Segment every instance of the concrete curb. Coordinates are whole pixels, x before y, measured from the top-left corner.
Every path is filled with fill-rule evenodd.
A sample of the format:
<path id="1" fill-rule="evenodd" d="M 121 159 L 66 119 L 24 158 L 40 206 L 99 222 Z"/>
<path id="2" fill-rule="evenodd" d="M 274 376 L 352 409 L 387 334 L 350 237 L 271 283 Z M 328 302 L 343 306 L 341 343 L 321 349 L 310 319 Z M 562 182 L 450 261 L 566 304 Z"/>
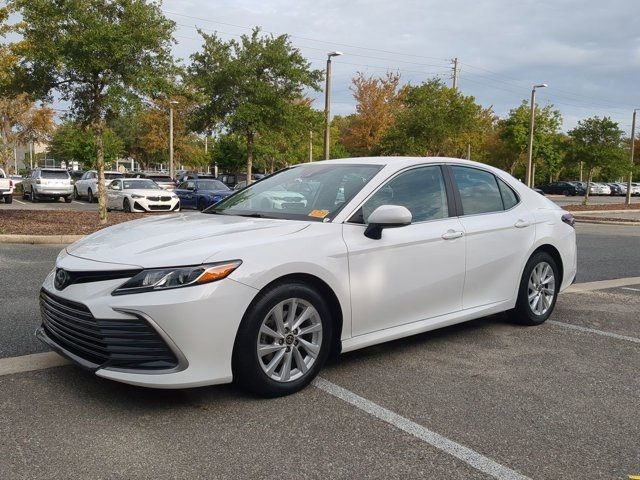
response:
<path id="1" fill-rule="evenodd" d="M 584 219 L 574 215 L 576 222 L 581 223 L 599 224 L 616 225 L 640 226 L 640 221 L 623 221 L 607 220 L 603 220 L 588 218 Z"/>
<path id="2" fill-rule="evenodd" d="M 11 244 L 70 244 L 84 237 L 84 235 L 0 235 L 0 243 Z"/>
<path id="3" fill-rule="evenodd" d="M 566 208 L 564 209 L 575 215 L 589 214 L 593 214 L 598 213 L 596 214 L 607 213 L 627 213 L 631 212 L 632 213 L 636 212 L 640 213 L 640 208 L 611 210 L 602 209 L 598 210 L 567 210 Z"/>

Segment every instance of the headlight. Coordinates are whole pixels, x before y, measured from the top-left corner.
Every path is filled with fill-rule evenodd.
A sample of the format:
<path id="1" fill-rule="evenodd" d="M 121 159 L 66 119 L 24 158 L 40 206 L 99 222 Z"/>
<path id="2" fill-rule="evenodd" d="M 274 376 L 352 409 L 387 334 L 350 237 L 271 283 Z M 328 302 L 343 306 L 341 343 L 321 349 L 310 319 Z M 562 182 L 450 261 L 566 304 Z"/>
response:
<path id="1" fill-rule="evenodd" d="M 131 198 L 136 199 L 140 199 L 145 198 L 145 196 L 137 194 L 133 194 L 132 193 Z"/>
<path id="2" fill-rule="evenodd" d="M 225 278 L 241 265 L 242 260 L 234 260 L 232 261 L 184 267 L 177 267 L 154 269 L 146 269 L 139 273 L 112 292 L 112 295 L 120 295 L 178 288 L 209 283 Z"/>

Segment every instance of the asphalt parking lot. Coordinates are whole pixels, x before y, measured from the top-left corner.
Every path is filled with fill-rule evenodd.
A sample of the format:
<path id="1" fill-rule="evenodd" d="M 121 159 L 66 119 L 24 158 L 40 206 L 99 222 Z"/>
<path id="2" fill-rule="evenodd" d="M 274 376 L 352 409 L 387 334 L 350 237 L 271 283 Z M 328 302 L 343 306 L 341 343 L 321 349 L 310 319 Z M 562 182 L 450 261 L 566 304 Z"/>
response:
<path id="1" fill-rule="evenodd" d="M 640 473 L 640 291 L 640 280 L 616 285 L 602 281 L 640 276 L 640 227 L 578 224 L 579 273 L 574 292 L 561 295 L 552 319 L 541 327 L 515 327 L 499 315 L 342 355 L 338 361 L 326 367 L 316 385 L 294 396 L 272 400 L 253 399 L 229 385 L 177 391 L 148 390 L 105 381 L 71 365 L 2 375 L 6 359 L 46 351 L 31 335 L 39 322 L 36 297 L 40 282 L 51 268 L 60 246 L 0 245 L 0 479 L 45 478 L 360 478 L 499 479 L 621 478 Z"/>

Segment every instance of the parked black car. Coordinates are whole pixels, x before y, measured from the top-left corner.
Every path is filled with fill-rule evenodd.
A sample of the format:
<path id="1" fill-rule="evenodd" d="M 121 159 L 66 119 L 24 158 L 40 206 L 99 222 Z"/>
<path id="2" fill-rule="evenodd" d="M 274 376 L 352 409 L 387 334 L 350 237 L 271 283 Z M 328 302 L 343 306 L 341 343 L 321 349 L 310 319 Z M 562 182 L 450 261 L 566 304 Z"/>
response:
<path id="1" fill-rule="evenodd" d="M 568 196 L 584 195 L 585 191 L 583 187 L 578 184 L 563 181 L 559 181 L 539 186 L 538 188 L 546 194 L 560 194 Z"/>
<path id="2" fill-rule="evenodd" d="M 222 173 L 216 178 L 232 189 L 240 182 L 246 182 L 246 173 Z M 255 181 L 265 177 L 265 174 L 256 173 L 252 175 L 252 180 Z"/>

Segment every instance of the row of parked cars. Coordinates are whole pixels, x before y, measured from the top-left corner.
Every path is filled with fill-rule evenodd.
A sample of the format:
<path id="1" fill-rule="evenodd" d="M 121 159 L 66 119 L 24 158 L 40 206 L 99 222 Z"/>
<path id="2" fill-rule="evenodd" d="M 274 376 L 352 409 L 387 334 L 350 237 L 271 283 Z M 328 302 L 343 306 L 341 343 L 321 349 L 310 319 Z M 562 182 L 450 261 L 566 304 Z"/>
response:
<path id="1" fill-rule="evenodd" d="M 217 178 L 213 175 L 179 170 L 176 181 L 166 173 L 148 172 L 130 172 L 106 171 L 104 174 L 107 191 L 107 210 L 121 210 L 130 212 L 151 211 L 177 211 L 181 208 L 192 208 L 202 210 L 228 196 L 246 185 L 246 175 L 237 173 L 224 173 Z M 90 202 L 97 202 L 98 190 L 98 173 L 94 170 L 83 172 L 74 171 L 70 172 L 60 168 L 45 168 L 37 167 L 26 178 L 20 178 L 22 185 L 22 198 L 35 203 L 42 199 L 63 200 L 69 204 L 73 199 L 85 199 Z M 254 181 L 264 177 L 264 173 L 252 175 Z M 9 204 L 12 191 L 3 197 Z"/>
<path id="2" fill-rule="evenodd" d="M 587 183 L 578 181 L 558 181 L 536 187 L 546 194 L 559 194 L 567 196 L 584 196 L 587 188 Z M 607 183 L 599 182 L 591 182 L 589 190 L 590 195 L 626 196 L 627 192 L 627 184 L 620 182 Z M 640 195 L 640 183 L 634 181 L 631 186 L 631 195 Z"/>

